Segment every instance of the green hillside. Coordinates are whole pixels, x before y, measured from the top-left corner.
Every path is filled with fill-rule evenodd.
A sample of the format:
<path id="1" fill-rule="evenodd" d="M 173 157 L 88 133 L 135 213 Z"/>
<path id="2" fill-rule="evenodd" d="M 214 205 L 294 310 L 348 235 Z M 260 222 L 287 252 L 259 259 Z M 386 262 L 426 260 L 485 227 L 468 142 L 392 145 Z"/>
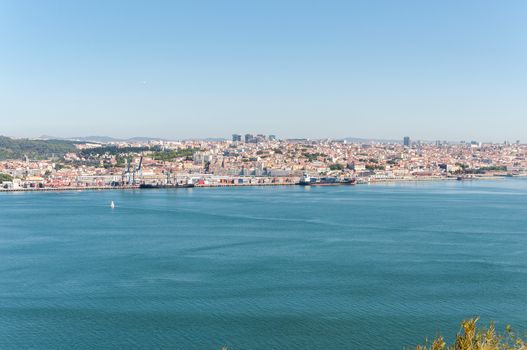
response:
<path id="1" fill-rule="evenodd" d="M 75 152 L 76 148 L 75 147 L 76 142 L 64 140 L 41 140 L 19 139 L 14 139 L 0 135 L 0 160 L 13 159 L 24 159 L 25 155 L 31 159 L 45 159 L 54 155 L 57 156 L 62 156 L 66 153 L 71 152 Z"/>

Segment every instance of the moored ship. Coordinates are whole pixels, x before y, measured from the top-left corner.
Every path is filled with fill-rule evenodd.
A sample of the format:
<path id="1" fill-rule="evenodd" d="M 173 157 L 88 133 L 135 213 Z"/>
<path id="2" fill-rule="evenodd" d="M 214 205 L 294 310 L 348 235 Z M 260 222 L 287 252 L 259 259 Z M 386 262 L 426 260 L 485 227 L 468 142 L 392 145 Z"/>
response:
<path id="1" fill-rule="evenodd" d="M 326 177 L 311 177 L 305 174 L 300 180 L 298 184 L 304 186 L 326 186 L 349 185 L 356 185 L 356 179 L 348 178 Z"/>
<path id="2" fill-rule="evenodd" d="M 191 183 L 186 183 L 188 184 L 140 184 L 139 188 L 142 189 L 157 189 L 176 188 L 191 188 L 195 186 L 195 185 Z"/>

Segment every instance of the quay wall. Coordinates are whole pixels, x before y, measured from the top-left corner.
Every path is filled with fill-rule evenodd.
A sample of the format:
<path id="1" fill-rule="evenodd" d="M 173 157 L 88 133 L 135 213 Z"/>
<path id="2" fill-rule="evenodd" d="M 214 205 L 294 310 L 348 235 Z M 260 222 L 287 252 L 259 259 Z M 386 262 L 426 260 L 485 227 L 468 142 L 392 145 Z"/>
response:
<path id="1" fill-rule="evenodd" d="M 105 190 L 135 190 L 140 189 L 138 185 L 129 185 L 125 186 L 99 186 L 77 187 L 57 187 L 35 188 L 27 188 L 5 189 L 0 188 L 0 193 L 5 192 L 42 192 L 65 191 Z M 369 181 L 359 181 L 357 185 L 365 184 L 384 183 L 407 182 L 443 181 L 455 181 L 458 179 L 454 177 L 406 177 L 404 178 L 379 178 L 369 179 Z M 285 182 L 281 183 L 220 183 L 196 184 L 193 188 L 233 187 L 246 187 L 269 186 L 285 186 L 300 185 L 296 182 Z M 480 176 L 464 179 L 462 181 L 481 180 L 497 180 L 502 179 L 505 177 L 495 176 Z"/>

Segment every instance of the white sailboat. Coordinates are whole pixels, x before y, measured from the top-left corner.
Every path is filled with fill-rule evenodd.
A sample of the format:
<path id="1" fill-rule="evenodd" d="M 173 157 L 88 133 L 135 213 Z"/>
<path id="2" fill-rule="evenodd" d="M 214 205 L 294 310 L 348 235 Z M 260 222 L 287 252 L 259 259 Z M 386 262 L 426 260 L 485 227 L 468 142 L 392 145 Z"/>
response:
<path id="1" fill-rule="evenodd" d="M 113 209 L 115 208 L 115 204 L 114 201 L 111 201 L 110 207 Z"/>

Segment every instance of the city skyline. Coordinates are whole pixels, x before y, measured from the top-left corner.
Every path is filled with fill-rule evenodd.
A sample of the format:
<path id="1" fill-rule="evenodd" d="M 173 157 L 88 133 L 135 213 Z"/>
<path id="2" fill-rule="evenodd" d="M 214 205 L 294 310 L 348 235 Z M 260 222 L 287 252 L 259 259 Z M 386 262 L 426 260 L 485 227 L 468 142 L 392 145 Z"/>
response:
<path id="1" fill-rule="evenodd" d="M 133 3 L 96 1 L 84 3 L 2 1 L 0 5 L 0 40 L 4 49 L 0 59 L 0 102 L 1 134 L 18 137 L 107 135 L 120 138 L 147 136 L 171 139 L 186 139 L 208 137 L 228 137 L 234 132 L 254 132 L 279 135 L 283 138 L 337 139 L 346 137 L 396 139 L 409 135 L 414 139 L 433 140 L 499 142 L 521 140 L 527 126 L 526 115 L 527 71 L 523 68 L 527 55 L 527 4 L 519 0 L 502 3 L 487 1 L 424 3 L 413 1 L 363 3 L 338 1 L 323 4 L 312 1 L 249 3 L 238 1 L 189 3 L 160 1 L 156 6 Z"/>
<path id="2" fill-rule="evenodd" d="M 65 140 L 102 143 L 115 142 L 124 142 L 128 141 L 132 142 L 157 141 L 191 141 L 195 140 L 212 141 L 238 141 L 242 143 L 254 143 L 260 136 L 267 140 L 304 140 L 321 141 L 325 140 L 338 141 L 348 141 L 351 143 L 370 142 L 391 143 L 399 143 L 406 145 L 421 143 L 435 144 L 439 143 L 444 144 L 472 143 L 483 144 L 493 144 L 510 143 L 521 144 L 523 141 L 519 139 L 507 139 L 499 141 L 472 139 L 451 140 L 444 138 L 438 138 L 433 140 L 412 137 L 407 135 L 397 138 L 386 138 L 364 137 L 350 136 L 338 138 L 326 137 L 313 138 L 305 137 L 281 137 L 278 133 L 268 134 L 254 132 L 240 132 L 227 135 L 208 136 L 184 138 L 176 138 L 139 135 L 130 135 L 119 137 L 108 135 L 83 135 L 69 136 L 41 135 L 37 137 L 31 137 L 23 136 L 19 137 L 0 134 L 0 137 L 6 137 L 14 139 L 45 140 Z M 253 139 L 248 141 L 248 137 Z"/>

